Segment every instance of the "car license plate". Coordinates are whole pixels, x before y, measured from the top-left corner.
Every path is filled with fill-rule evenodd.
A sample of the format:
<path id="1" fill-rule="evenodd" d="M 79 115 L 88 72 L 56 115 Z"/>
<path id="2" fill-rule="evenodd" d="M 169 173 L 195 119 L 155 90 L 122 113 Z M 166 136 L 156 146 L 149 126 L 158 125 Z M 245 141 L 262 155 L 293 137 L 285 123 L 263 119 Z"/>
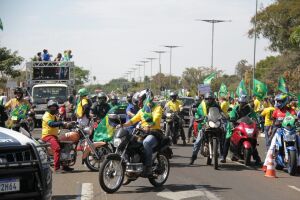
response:
<path id="1" fill-rule="evenodd" d="M 0 193 L 10 192 L 19 191 L 20 191 L 20 183 L 19 179 L 15 178 L 10 178 L 12 179 L 0 179 Z"/>

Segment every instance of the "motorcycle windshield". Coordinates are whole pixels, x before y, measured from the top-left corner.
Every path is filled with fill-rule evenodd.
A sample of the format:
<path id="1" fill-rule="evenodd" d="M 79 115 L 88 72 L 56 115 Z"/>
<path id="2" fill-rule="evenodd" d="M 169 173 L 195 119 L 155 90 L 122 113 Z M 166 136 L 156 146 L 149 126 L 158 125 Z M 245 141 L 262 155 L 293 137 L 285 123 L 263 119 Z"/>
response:
<path id="1" fill-rule="evenodd" d="M 242 123 L 242 122 L 248 125 L 250 125 L 254 123 L 254 122 L 250 117 L 246 116 L 244 117 L 243 117 L 238 120 L 237 119 L 237 123 Z"/>
<path id="2" fill-rule="evenodd" d="M 215 122 L 222 118 L 222 116 L 219 109 L 216 107 L 211 107 L 209 110 L 207 118 L 208 118 L 208 121 L 212 121 Z"/>

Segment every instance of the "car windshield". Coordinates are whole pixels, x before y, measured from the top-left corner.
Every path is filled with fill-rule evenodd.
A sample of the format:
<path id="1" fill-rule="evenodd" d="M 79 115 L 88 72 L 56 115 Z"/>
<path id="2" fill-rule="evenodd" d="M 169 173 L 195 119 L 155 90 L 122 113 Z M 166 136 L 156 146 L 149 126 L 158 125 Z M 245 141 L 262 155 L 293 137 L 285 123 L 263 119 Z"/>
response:
<path id="1" fill-rule="evenodd" d="M 194 99 L 192 98 L 186 98 L 182 97 L 178 99 L 181 100 L 184 106 L 190 106 L 194 103 Z"/>
<path id="2" fill-rule="evenodd" d="M 215 122 L 220 119 L 222 118 L 222 116 L 219 109 L 216 107 L 211 107 L 209 110 L 208 116 L 208 120 L 211 121 Z"/>
<path id="3" fill-rule="evenodd" d="M 37 87 L 33 88 L 33 102 L 36 104 L 43 104 L 47 103 L 50 99 L 52 99 L 56 101 L 60 104 L 61 104 L 67 101 L 67 88 L 65 87 Z"/>
<path id="4" fill-rule="evenodd" d="M 250 117 L 246 116 L 244 117 L 243 117 L 236 121 L 239 123 L 243 122 L 244 123 L 248 124 L 249 125 L 253 124 L 254 122 Z"/>

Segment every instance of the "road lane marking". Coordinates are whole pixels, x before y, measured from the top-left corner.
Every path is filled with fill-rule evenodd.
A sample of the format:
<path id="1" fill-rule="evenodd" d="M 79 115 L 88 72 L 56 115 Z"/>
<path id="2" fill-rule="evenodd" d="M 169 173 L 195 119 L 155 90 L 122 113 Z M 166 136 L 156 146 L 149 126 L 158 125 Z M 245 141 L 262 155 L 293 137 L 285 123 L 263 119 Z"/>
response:
<path id="1" fill-rule="evenodd" d="M 157 197 L 158 196 L 168 199 L 175 200 L 179 200 L 188 198 L 199 197 L 205 197 L 210 200 L 219 200 L 219 198 L 214 194 L 205 188 L 200 186 L 197 186 L 196 189 L 192 190 L 184 191 L 180 191 L 174 192 L 167 189 L 166 189 L 161 192 L 157 193 Z"/>
<path id="2" fill-rule="evenodd" d="M 81 192 L 81 200 L 92 200 L 93 198 L 93 184 L 91 183 L 82 183 Z"/>
<path id="3" fill-rule="evenodd" d="M 289 187 L 299 192 L 300 192 L 300 189 L 295 186 L 288 185 L 288 187 Z"/>

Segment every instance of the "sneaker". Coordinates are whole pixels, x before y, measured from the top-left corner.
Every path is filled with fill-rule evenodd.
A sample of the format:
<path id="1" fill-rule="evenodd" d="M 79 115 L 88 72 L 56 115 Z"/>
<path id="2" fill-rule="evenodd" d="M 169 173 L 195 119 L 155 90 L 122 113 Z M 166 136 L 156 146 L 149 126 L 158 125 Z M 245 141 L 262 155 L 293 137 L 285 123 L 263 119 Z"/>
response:
<path id="1" fill-rule="evenodd" d="M 54 169 L 54 173 L 57 174 L 61 174 L 65 172 L 65 171 L 60 168 L 56 169 Z"/>
<path id="2" fill-rule="evenodd" d="M 73 171 L 75 169 L 67 166 L 65 166 L 61 168 L 63 169 L 61 170 L 65 171 L 70 172 L 68 171 Z"/>
<path id="3" fill-rule="evenodd" d="M 186 142 L 187 141 L 183 140 L 183 146 L 186 146 Z"/>
<path id="4" fill-rule="evenodd" d="M 223 158 L 219 161 L 222 163 L 226 163 L 226 158 Z"/>
<path id="5" fill-rule="evenodd" d="M 192 156 L 190 161 L 189 165 L 193 165 L 195 160 L 196 160 L 196 157 L 194 156 Z"/>

